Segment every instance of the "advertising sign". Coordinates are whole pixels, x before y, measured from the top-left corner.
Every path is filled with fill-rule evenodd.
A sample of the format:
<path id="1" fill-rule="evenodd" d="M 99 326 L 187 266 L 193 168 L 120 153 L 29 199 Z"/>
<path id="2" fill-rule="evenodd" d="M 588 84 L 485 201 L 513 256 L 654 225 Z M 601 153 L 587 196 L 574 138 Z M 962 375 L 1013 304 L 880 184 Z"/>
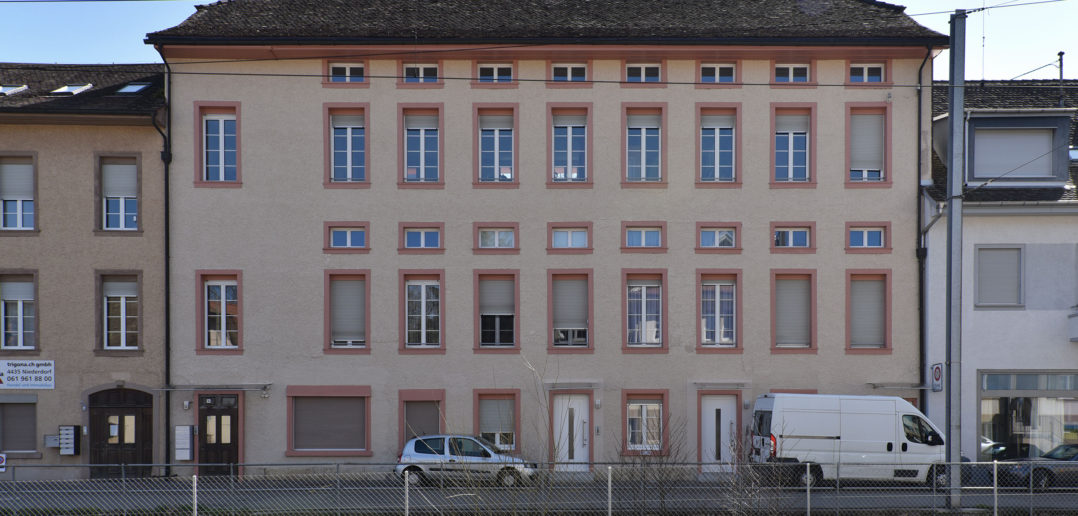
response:
<path id="1" fill-rule="evenodd" d="M 54 389 L 55 368 L 53 360 L 0 360 L 0 389 Z"/>

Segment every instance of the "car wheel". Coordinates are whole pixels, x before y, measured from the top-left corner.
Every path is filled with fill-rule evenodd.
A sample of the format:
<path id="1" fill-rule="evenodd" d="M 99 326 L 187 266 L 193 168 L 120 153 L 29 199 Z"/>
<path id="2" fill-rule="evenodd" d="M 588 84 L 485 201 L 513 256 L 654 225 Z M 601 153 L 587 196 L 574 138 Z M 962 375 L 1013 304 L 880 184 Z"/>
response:
<path id="1" fill-rule="evenodd" d="M 801 471 L 798 477 L 799 485 L 807 488 L 818 487 L 822 481 L 822 471 L 820 467 L 814 464 L 807 472 L 804 467 L 798 466 Z"/>
<path id="2" fill-rule="evenodd" d="M 935 465 L 929 468 L 926 484 L 937 489 L 943 489 L 949 486 L 949 476 L 945 467 L 939 465 Z"/>
<path id="3" fill-rule="evenodd" d="M 521 485 L 521 480 L 518 472 L 514 470 L 501 470 L 497 477 L 497 482 L 500 487 L 515 487 Z"/>
<path id="4" fill-rule="evenodd" d="M 425 478 L 422 472 L 419 468 L 411 467 L 405 470 L 406 474 L 401 477 L 406 481 L 409 486 L 413 487 L 417 487 L 425 483 Z"/>
<path id="5" fill-rule="evenodd" d="M 1033 472 L 1032 485 L 1033 490 L 1040 491 L 1046 490 L 1052 487 L 1053 480 L 1051 475 L 1048 471 L 1042 470 L 1037 470 Z"/>

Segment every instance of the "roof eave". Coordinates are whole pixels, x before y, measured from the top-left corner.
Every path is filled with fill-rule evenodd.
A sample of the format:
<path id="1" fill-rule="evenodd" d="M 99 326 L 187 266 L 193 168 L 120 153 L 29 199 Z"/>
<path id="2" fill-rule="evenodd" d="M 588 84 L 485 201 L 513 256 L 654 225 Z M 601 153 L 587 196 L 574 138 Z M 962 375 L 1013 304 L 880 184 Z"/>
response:
<path id="1" fill-rule="evenodd" d="M 762 45 L 767 46 L 790 45 L 859 46 L 910 46 L 944 48 L 948 47 L 949 39 L 944 36 L 928 36 L 913 38 L 843 37 L 809 38 L 770 37 L 766 38 L 684 38 L 664 37 L 610 38 L 543 37 L 531 38 L 425 38 L 418 44 L 553 44 L 614 45 L 637 44 L 680 45 Z M 299 45 L 384 45 L 417 44 L 413 38 L 298 37 L 291 36 L 279 37 L 181 36 L 160 36 L 148 35 L 143 43 L 157 46 L 166 45 L 233 45 L 240 46 L 294 44 Z"/>

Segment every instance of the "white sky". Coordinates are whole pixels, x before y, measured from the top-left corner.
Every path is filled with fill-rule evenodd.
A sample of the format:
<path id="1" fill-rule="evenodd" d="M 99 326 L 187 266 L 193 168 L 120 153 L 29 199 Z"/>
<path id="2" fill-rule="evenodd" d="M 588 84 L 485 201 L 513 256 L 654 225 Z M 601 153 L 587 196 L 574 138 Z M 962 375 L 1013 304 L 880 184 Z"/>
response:
<path id="1" fill-rule="evenodd" d="M 155 50 L 142 43 L 146 33 L 174 26 L 194 12 L 193 6 L 212 1 L 172 0 L 109 1 L 82 0 L 59 2 L 36 2 L 0 0 L 0 61 L 52 63 L 116 63 L 161 62 Z M 908 7 L 905 11 L 921 24 L 944 34 L 949 34 L 949 14 L 959 8 L 970 10 L 984 7 L 1001 6 L 969 15 L 967 21 L 967 79 L 1010 79 L 1040 66 L 1055 62 L 1059 51 L 1065 51 L 1064 66 L 1068 78 L 1078 78 L 1078 0 L 888 0 Z M 1059 69 L 1053 65 L 1022 77 L 1026 79 L 1058 79 Z M 935 60 L 935 78 L 947 78 L 948 54 L 944 53 Z"/>

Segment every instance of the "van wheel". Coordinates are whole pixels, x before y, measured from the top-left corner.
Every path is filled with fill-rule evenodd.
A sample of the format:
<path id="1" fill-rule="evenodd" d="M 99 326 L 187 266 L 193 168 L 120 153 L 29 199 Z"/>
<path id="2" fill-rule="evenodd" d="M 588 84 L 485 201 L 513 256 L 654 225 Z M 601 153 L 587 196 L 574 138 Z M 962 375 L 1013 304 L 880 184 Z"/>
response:
<path id="1" fill-rule="evenodd" d="M 406 479 L 406 481 L 410 487 L 417 487 L 425 483 L 425 478 L 422 472 L 419 468 L 411 467 L 406 469 L 407 476 L 402 476 L 402 480 Z"/>
<path id="2" fill-rule="evenodd" d="M 521 485 L 521 480 L 518 472 L 514 470 L 503 470 L 498 473 L 497 480 L 497 484 L 502 487 L 516 487 Z"/>
<path id="3" fill-rule="evenodd" d="M 812 465 L 807 472 L 804 467 L 797 466 L 800 468 L 800 473 L 798 476 L 800 486 L 810 488 L 819 486 L 822 481 L 822 469 L 817 465 Z"/>
<path id="4" fill-rule="evenodd" d="M 1043 470 L 1037 470 L 1033 472 L 1032 483 L 1032 489 L 1036 491 L 1045 491 L 1052 487 L 1053 481 L 1051 474 L 1047 471 Z"/>
<path id="5" fill-rule="evenodd" d="M 940 465 L 934 465 L 929 468 L 926 480 L 926 484 L 937 489 L 942 489 L 948 487 L 949 483 L 949 477 L 946 468 Z"/>

